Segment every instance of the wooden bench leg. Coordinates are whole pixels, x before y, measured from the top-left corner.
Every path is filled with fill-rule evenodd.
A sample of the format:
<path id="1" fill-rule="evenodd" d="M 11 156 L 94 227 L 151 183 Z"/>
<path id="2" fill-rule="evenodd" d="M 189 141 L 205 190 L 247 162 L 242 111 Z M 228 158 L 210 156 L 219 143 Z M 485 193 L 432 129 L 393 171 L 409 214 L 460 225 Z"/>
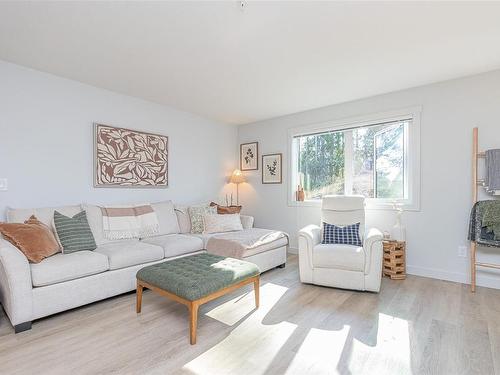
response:
<path id="1" fill-rule="evenodd" d="M 256 308 L 259 308 L 259 303 L 260 297 L 259 295 L 260 291 L 259 286 L 260 282 L 260 278 L 258 277 L 257 277 L 254 282 L 254 286 L 255 302 Z"/>
<path id="2" fill-rule="evenodd" d="M 139 282 L 137 282 L 136 297 L 136 312 L 139 313 L 141 312 L 142 301 L 143 287 Z"/>
<path id="3" fill-rule="evenodd" d="M 190 313 L 190 344 L 195 346 L 196 342 L 196 335 L 197 327 L 198 311 L 199 305 L 196 301 L 192 301 L 189 307 Z"/>

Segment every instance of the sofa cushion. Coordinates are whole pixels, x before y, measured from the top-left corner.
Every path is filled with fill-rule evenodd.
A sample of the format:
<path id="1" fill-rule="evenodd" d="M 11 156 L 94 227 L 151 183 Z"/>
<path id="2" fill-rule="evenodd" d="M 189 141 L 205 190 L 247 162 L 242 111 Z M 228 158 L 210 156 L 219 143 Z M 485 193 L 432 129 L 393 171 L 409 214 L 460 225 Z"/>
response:
<path id="1" fill-rule="evenodd" d="M 65 254 L 59 253 L 48 258 L 37 264 L 30 264 L 31 270 L 32 282 L 33 286 L 37 287 L 49 285 L 88 276 L 109 270 L 108 258 L 104 255 L 91 251 L 80 251 L 75 253 Z"/>
<path id="2" fill-rule="evenodd" d="M 126 240 L 103 244 L 94 251 L 107 256 L 110 270 L 113 270 L 150 262 L 163 259 L 164 257 L 164 252 L 161 247 L 150 244 L 135 239 L 131 240 Z"/>
<path id="3" fill-rule="evenodd" d="M 159 224 L 159 231 L 156 235 L 176 234 L 180 232 L 178 220 L 174 208 L 172 201 L 165 201 L 151 204 L 152 207 L 157 215 L 158 220 Z"/>
<path id="4" fill-rule="evenodd" d="M 143 239 L 140 241 L 146 243 L 155 245 L 163 247 L 165 258 L 168 258 L 196 251 L 203 250 L 204 248 L 202 239 L 195 236 L 188 235 L 182 234 L 175 234 L 171 235 L 160 236 Z"/>
<path id="5" fill-rule="evenodd" d="M 201 239 L 203 243 L 203 249 L 206 249 L 207 247 L 208 240 L 216 234 L 205 234 L 202 233 L 198 234 L 190 234 L 190 236 L 196 237 Z"/>
<path id="6" fill-rule="evenodd" d="M 14 209 L 8 207 L 6 214 L 8 222 L 13 223 L 23 223 L 27 220 L 34 214 L 38 220 L 51 228 L 55 234 L 55 228 L 53 224 L 54 211 L 56 210 L 64 215 L 69 216 L 73 216 L 81 211 L 81 205 L 75 205 L 73 206 L 50 207 L 44 208 Z"/>
<path id="7" fill-rule="evenodd" d="M 355 245 L 335 244 L 318 244 L 313 249 L 313 264 L 315 267 L 326 268 L 334 268 L 355 271 L 364 271 L 365 253 L 363 247 L 353 246 Z"/>

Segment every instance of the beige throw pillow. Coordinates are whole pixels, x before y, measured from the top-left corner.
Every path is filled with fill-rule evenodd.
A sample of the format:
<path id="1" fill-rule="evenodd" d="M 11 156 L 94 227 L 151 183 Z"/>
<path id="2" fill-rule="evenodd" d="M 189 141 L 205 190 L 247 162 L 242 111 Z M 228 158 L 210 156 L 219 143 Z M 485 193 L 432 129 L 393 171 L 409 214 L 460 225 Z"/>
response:
<path id="1" fill-rule="evenodd" d="M 208 214 L 203 216 L 204 226 L 203 234 L 227 232 L 232 231 L 239 231 L 243 230 L 241 221 L 240 214 Z"/>

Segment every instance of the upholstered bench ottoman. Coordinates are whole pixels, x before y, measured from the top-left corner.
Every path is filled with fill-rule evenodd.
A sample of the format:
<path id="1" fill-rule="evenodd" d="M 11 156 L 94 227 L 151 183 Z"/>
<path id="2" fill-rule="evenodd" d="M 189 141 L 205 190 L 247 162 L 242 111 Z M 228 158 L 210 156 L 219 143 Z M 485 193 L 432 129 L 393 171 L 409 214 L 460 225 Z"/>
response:
<path id="1" fill-rule="evenodd" d="M 260 271 L 255 264 L 231 258 L 211 254 L 203 253 L 176 259 L 148 266 L 138 271 L 137 276 L 137 313 L 141 313 L 142 296 L 143 288 L 147 288 L 161 295 L 174 300 L 187 306 L 190 313 L 190 342 L 193 346 L 196 342 L 196 334 L 198 310 L 199 306 L 245 285 L 254 282 L 256 308 L 259 308 L 259 279 Z"/>

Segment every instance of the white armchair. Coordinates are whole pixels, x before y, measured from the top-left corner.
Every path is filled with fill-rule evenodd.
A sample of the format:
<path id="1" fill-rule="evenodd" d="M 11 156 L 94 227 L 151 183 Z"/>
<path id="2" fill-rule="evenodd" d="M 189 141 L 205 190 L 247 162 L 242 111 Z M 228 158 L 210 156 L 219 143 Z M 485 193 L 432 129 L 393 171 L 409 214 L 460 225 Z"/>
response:
<path id="1" fill-rule="evenodd" d="M 299 262 L 300 278 L 302 282 L 325 286 L 376 292 L 380 290 L 382 266 L 382 233 L 377 229 L 373 228 L 365 231 L 365 221 L 364 196 L 324 196 L 322 203 L 322 222 L 342 226 L 360 223 L 360 236 L 363 243 L 362 247 L 352 245 L 334 244 L 323 244 L 321 239 L 322 229 L 316 225 L 309 225 L 299 231 Z"/>

